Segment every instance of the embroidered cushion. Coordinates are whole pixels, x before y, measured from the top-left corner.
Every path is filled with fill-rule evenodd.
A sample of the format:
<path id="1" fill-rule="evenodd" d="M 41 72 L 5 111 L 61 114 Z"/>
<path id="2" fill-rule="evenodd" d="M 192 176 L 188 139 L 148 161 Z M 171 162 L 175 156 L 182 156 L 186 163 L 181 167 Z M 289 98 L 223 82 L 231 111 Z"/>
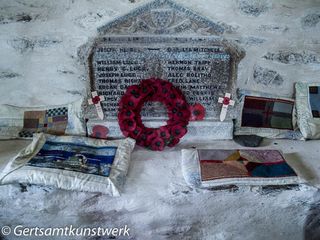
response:
<path id="1" fill-rule="evenodd" d="M 295 103 L 293 99 L 274 97 L 276 96 L 249 91 L 239 91 L 240 118 L 235 121 L 235 135 L 257 135 L 262 137 L 273 138 L 302 139 L 303 139 L 302 134 L 298 131 L 296 121 L 296 114 Z"/>
<path id="2" fill-rule="evenodd" d="M 230 185 L 279 185 L 303 183 L 305 181 L 298 178 L 297 174 L 285 160 L 281 152 L 277 150 L 235 149 L 182 149 L 182 169 L 183 175 L 188 185 L 195 187 L 206 188 Z"/>
<path id="3" fill-rule="evenodd" d="M 59 106 L 41 107 L 31 107 L 27 108 L 8 105 L 0 105 L 0 139 L 27 138 L 32 138 L 33 134 L 41 132 L 58 135 L 85 135 L 86 133 L 82 113 L 82 99 L 69 104 Z"/>
<path id="4" fill-rule="evenodd" d="M 63 189 L 96 192 L 100 192 L 114 196 L 118 196 L 125 180 L 130 161 L 131 153 L 135 145 L 135 141 L 129 138 L 121 140 L 109 141 L 82 137 L 68 136 L 56 136 L 45 134 L 34 134 L 33 142 L 5 165 L 0 174 L 0 184 L 8 184 L 17 182 L 52 186 Z"/>
<path id="5" fill-rule="evenodd" d="M 311 84 L 305 83 L 296 83 L 295 87 L 296 91 L 296 100 L 298 119 L 298 124 L 301 132 L 306 139 L 320 139 L 320 84 L 312 83 Z"/>

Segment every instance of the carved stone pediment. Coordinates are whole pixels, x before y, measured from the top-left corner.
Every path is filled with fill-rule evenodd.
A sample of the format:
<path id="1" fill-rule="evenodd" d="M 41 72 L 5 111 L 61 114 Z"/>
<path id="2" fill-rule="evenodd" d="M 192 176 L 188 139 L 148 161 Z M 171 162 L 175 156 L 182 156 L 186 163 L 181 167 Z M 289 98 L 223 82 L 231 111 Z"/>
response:
<path id="1" fill-rule="evenodd" d="M 156 0 L 137 9 L 107 24 L 99 29 L 101 34 L 135 34 L 133 35 L 152 34 L 160 35 L 167 34 L 185 34 L 208 35 L 219 35 L 224 32 L 224 28 L 221 26 L 169 0 Z"/>

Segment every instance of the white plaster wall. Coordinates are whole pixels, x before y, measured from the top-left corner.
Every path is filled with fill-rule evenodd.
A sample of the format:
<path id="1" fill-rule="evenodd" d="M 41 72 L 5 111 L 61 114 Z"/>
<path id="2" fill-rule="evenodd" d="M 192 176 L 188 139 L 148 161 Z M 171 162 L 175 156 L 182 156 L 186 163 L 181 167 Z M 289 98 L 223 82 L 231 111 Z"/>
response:
<path id="1" fill-rule="evenodd" d="M 150 1 L 144 0 L 59 0 L 52 1 L 40 0 L 0 0 L 0 103 L 6 103 L 27 106 L 57 104 L 62 104 L 78 98 L 84 93 L 87 85 L 85 71 L 82 65 L 78 64 L 77 53 L 78 47 L 85 43 L 90 38 L 95 36 L 97 28 L 141 5 Z M 266 92 L 273 92 L 279 95 L 291 96 L 293 92 L 293 83 L 299 81 L 320 82 L 320 0 L 222 0 L 177 0 L 176 2 L 199 13 L 215 22 L 225 25 L 229 30 L 224 34 L 226 38 L 233 39 L 246 50 L 246 56 L 239 65 L 238 86 L 249 89 L 255 89 Z M 280 62 L 277 54 L 283 52 Z M 269 60 L 262 57 L 269 53 Z M 261 80 L 272 82 L 263 84 Z"/>

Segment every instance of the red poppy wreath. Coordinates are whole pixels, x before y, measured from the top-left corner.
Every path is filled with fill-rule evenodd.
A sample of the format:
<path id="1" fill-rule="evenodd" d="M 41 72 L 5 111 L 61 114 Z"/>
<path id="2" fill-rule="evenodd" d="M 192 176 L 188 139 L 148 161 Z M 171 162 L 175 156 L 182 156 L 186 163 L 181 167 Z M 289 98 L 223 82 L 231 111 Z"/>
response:
<path id="1" fill-rule="evenodd" d="M 161 151 L 166 147 L 164 146 L 172 147 L 179 143 L 180 139 L 187 133 L 187 127 L 190 116 L 190 108 L 181 90 L 175 87 L 169 81 L 152 78 L 150 79 L 142 80 L 139 85 L 133 85 L 129 87 L 119 102 L 119 109 L 118 118 L 121 131 L 126 137 L 130 137 L 136 139 L 137 144 L 156 151 Z M 145 102 L 161 102 L 167 107 L 169 119 L 167 121 L 167 125 L 157 128 L 147 128 L 142 122 L 140 113 Z"/>

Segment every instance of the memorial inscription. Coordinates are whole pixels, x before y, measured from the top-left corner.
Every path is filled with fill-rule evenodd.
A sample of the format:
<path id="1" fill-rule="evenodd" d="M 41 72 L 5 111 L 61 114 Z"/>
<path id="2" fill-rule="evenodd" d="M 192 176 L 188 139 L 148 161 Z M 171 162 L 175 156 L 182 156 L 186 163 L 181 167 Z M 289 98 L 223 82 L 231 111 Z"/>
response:
<path id="1" fill-rule="evenodd" d="M 138 37 L 110 37 L 104 38 L 102 42 L 98 44 L 93 52 L 92 59 L 92 82 L 93 90 L 98 91 L 98 94 L 105 96 L 106 100 L 102 105 L 106 116 L 109 120 L 117 117 L 117 112 L 118 102 L 128 86 L 139 83 L 142 79 L 154 77 L 168 80 L 181 89 L 184 93 L 189 104 L 200 103 L 205 107 L 207 112 L 206 119 L 215 119 L 219 113 L 219 108 L 217 104 L 218 97 L 223 95 L 227 91 L 231 91 L 232 87 L 232 56 L 220 42 L 214 38 L 184 38 Z M 141 114 L 146 118 L 152 118 L 163 117 L 161 107 L 156 111 L 145 111 Z M 119 45 L 120 40 L 124 43 Z"/>

